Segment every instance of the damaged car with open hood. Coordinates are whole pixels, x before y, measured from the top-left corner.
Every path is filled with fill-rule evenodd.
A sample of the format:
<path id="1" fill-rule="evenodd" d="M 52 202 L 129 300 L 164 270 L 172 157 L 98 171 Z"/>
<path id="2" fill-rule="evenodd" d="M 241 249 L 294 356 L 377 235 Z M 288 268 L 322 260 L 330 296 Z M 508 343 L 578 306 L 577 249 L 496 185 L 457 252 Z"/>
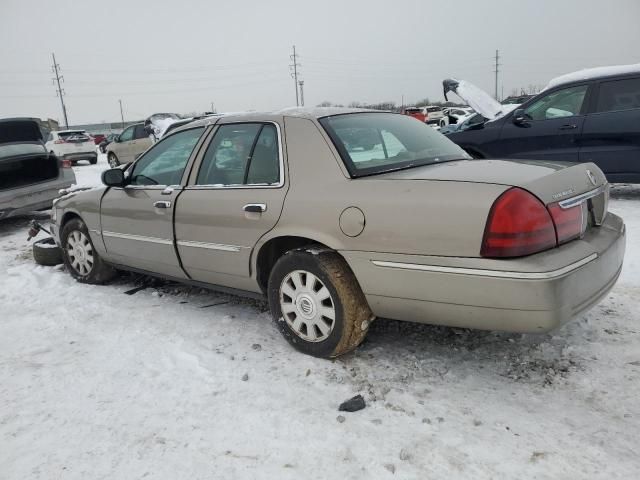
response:
<path id="1" fill-rule="evenodd" d="M 455 93 L 488 120 L 448 134 L 448 138 L 458 144 L 475 158 L 506 158 L 529 159 L 576 163 L 592 162 L 602 170 L 610 182 L 640 183 L 640 64 L 585 69 L 552 79 L 542 92 L 518 106 L 500 104 L 488 94 L 467 81 L 450 78 L 443 81 L 445 99 L 450 91 Z"/>

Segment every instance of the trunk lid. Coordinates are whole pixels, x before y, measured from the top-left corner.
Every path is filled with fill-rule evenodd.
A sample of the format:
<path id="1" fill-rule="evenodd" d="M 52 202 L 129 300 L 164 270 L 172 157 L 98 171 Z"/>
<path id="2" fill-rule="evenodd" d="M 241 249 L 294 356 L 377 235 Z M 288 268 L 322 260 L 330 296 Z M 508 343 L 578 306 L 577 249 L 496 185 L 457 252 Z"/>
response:
<path id="1" fill-rule="evenodd" d="M 43 137 L 39 122 L 37 119 L 31 118 L 13 118 L 9 119 L 4 119 L 0 120 L 0 145 L 11 143 L 26 143 L 41 142 L 43 141 Z"/>
<path id="2" fill-rule="evenodd" d="M 522 188 L 531 192 L 546 204 L 562 201 L 604 187 L 607 183 L 605 176 L 599 168 L 593 163 L 578 164 L 558 162 L 511 160 L 481 160 L 476 159 L 447 162 L 391 172 L 366 178 L 385 180 L 414 180 L 451 181 L 494 184 Z"/>

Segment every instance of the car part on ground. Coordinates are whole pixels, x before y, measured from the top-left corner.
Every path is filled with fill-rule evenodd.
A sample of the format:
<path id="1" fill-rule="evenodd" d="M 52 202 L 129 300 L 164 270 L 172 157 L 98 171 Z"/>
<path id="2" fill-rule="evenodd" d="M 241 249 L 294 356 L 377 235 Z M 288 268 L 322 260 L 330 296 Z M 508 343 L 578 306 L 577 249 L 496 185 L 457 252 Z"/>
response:
<path id="1" fill-rule="evenodd" d="M 63 263 L 62 252 L 60 248 L 52 237 L 48 237 L 34 242 L 32 246 L 32 251 L 34 260 L 37 264 L 45 266 L 54 266 Z"/>
<path id="2" fill-rule="evenodd" d="M 62 161 L 45 149 L 38 119 L 29 118 L 0 119 L 0 219 L 27 213 L 34 210 L 50 208 L 60 189 L 70 187 L 76 180 L 70 162 Z"/>
<path id="3" fill-rule="evenodd" d="M 260 297 L 267 296 L 278 327 L 294 346 L 313 355 L 332 357 L 357 346 L 373 316 L 452 326 L 537 333 L 553 329 L 594 304 L 613 286 L 621 270 L 625 245 L 625 226 L 620 218 L 607 212 L 608 185 L 602 172 L 593 164 L 573 165 L 535 161 L 473 160 L 463 150 L 425 124 L 398 114 L 364 110 L 315 108 L 228 115 L 191 122 L 162 139 L 126 170 L 108 170 L 101 176 L 106 187 L 68 195 L 56 203 L 52 232 L 64 246 L 71 274 L 89 283 L 105 279 L 92 277 L 98 259 L 104 267 L 131 270 L 181 282 Z M 92 262 L 80 266 L 88 251 L 76 251 L 78 242 L 91 252 Z M 68 242 L 70 230 L 83 232 L 79 239 Z M 524 202 L 529 209 L 515 208 Z"/>

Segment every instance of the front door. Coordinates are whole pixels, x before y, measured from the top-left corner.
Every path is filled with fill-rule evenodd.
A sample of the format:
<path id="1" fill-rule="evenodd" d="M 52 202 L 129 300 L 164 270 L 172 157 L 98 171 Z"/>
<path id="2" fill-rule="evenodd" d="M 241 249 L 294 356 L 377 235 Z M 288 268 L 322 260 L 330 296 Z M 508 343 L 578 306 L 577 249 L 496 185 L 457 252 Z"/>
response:
<path id="1" fill-rule="evenodd" d="M 583 106 L 588 87 L 587 85 L 579 85 L 553 91 L 535 101 L 524 109 L 526 121 L 516 124 L 510 119 L 505 120 L 501 133 L 500 140 L 496 145 L 497 150 L 493 152 L 495 156 L 500 157 L 577 162 L 584 119 Z"/>
<path id="2" fill-rule="evenodd" d="M 112 188 L 107 191 L 101 202 L 101 228 L 108 259 L 116 263 L 156 273 L 182 278 L 186 277 L 180 266 L 175 249 L 173 229 L 173 215 L 176 199 L 181 189 L 181 182 L 188 161 L 204 130 L 204 126 L 173 134 L 159 142 L 136 162 L 130 170 L 128 185 L 123 188 Z"/>
<path id="3" fill-rule="evenodd" d="M 195 170 L 189 183 L 178 198 L 176 210 L 176 243 L 184 269 L 194 280 L 248 290 L 252 290 L 250 260 L 253 248 L 260 238 L 275 226 L 282 210 L 285 194 L 283 153 L 281 146 L 280 126 L 276 123 L 237 123 L 219 125 L 200 162 L 194 165 Z"/>
<path id="4" fill-rule="evenodd" d="M 124 164 L 130 163 L 133 161 L 131 153 L 131 144 L 133 140 L 134 136 L 134 132 L 135 126 L 130 126 L 123 131 L 118 137 L 118 141 L 114 143 L 113 150 L 117 157 L 119 163 Z"/>

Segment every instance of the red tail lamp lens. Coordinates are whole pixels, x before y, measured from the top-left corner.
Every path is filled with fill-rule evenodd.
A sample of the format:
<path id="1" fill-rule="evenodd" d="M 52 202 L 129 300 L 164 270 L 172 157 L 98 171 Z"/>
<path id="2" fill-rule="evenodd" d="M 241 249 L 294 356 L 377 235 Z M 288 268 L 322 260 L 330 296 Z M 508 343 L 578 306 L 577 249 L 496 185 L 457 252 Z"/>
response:
<path id="1" fill-rule="evenodd" d="M 511 188 L 502 194 L 493 204 L 486 224 L 481 251 L 482 257 L 495 257 L 499 258 L 523 256 L 542 251 L 556 246 L 556 233 L 550 213 L 539 199 L 527 191 L 517 188 Z"/>
<path id="2" fill-rule="evenodd" d="M 557 235 L 557 243 L 561 244 L 580 237 L 582 235 L 584 226 L 584 218 L 583 209 L 585 206 L 584 202 L 579 205 L 566 209 L 561 208 L 558 203 L 550 204 L 548 208 L 555 226 Z"/>

